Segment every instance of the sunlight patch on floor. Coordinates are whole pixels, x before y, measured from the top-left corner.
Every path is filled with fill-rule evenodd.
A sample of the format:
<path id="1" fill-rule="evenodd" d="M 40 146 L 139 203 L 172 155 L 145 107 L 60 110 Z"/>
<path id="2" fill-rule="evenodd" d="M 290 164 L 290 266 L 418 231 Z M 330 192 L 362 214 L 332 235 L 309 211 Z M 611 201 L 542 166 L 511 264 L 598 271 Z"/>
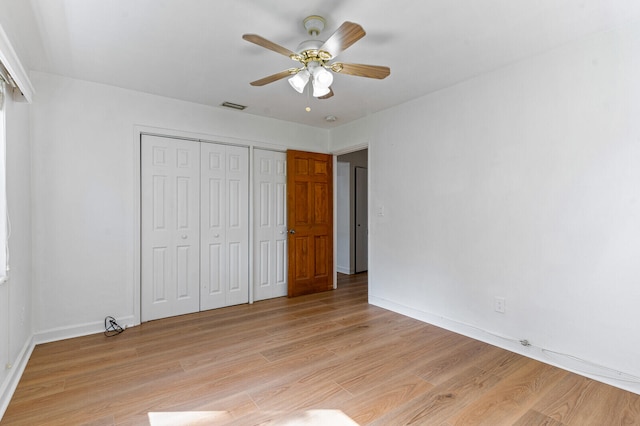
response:
<path id="1" fill-rule="evenodd" d="M 343 426 L 358 426 L 358 424 L 340 410 L 322 409 L 309 410 L 289 413 L 283 412 L 276 412 L 270 413 L 273 419 L 268 424 L 282 426 L 305 425 L 318 426 L 322 425 Z M 157 426 L 210 425 L 218 423 L 226 423 L 234 420 L 228 411 L 189 411 L 187 412 L 148 412 L 150 426 Z M 262 413 L 255 413 L 259 416 Z"/>
<path id="2" fill-rule="evenodd" d="M 276 425 L 288 426 L 299 425 L 313 425 L 352 426 L 358 426 L 358 424 L 340 410 L 320 409 L 313 410 L 310 410 L 285 414 L 277 419 L 273 424 Z"/>
<path id="3" fill-rule="evenodd" d="M 187 412 L 148 412 L 149 422 L 151 426 L 168 426 L 191 425 L 207 425 L 214 424 L 217 422 L 228 421 L 232 419 L 230 413 L 226 411 L 191 411 Z"/>

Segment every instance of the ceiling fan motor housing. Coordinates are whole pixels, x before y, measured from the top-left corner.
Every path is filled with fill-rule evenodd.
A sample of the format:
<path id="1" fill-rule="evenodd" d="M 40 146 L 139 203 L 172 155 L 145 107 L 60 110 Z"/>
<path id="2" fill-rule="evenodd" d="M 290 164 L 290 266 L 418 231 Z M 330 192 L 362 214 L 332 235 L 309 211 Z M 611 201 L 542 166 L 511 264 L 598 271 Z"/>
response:
<path id="1" fill-rule="evenodd" d="M 331 53 L 319 49 L 324 43 L 319 40 L 309 40 L 301 42 L 297 49 L 297 54 L 291 56 L 291 59 L 301 62 L 304 66 L 308 66 L 311 62 L 316 62 L 320 65 L 325 66 L 326 62 L 333 58 L 332 57 Z"/>
<path id="2" fill-rule="evenodd" d="M 323 45 L 323 41 L 319 40 L 307 40 L 300 43 L 297 48 L 297 52 L 301 54 L 306 51 L 311 50 L 319 50 L 322 45 Z"/>

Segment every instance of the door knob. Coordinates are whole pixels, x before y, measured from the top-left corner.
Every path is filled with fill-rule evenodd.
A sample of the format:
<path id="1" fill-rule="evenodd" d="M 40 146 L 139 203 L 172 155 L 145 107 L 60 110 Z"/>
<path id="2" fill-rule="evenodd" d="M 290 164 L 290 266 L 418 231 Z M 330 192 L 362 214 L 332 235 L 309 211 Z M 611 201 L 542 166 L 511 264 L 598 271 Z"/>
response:
<path id="1" fill-rule="evenodd" d="M 289 230 L 290 235 L 291 234 L 295 234 L 295 230 L 294 229 L 290 229 L 292 230 Z"/>
<path id="2" fill-rule="evenodd" d="M 182 240 L 183 239 L 187 239 L 187 235 L 186 234 L 182 234 L 184 235 L 181 235 Z"/>

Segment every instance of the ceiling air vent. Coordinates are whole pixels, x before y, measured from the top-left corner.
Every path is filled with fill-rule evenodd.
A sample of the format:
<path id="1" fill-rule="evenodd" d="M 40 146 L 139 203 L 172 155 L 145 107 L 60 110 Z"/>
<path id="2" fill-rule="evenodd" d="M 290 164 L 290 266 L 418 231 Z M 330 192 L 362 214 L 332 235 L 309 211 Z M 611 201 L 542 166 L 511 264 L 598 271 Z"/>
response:
<path id="1" fill-rule="evenodd" d="M 225 102 L 222 103 L 221 106 L 241 111 L 248 107 L 246 106 L 237 104 L 225 101 Z"/>

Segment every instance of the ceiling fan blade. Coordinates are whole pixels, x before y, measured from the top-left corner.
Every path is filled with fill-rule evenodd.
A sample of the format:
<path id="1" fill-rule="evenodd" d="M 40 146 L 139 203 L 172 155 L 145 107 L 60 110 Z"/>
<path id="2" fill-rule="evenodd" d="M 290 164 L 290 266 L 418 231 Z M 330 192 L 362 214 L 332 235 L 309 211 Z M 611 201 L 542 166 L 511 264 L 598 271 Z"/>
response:
<path id="1" fill-rule="evenodd" d="M 332 97 L 333 95 L 334 97 L 334 93 L 332 89 L 333 88 L 329 88 L 329 93 L 323 96 L 316 98 L 319 99 L 327 99 Z"/>
<path id="2" fill-rule="evenodd" d="M 331 69 L 335 72 L 342 74 L 346 74 L 350 75 L 370 78 L 383 79 L 390 75 L 390 67 L 381 66 L 358 64 L 335 63 L 331 65 Z"/>
<path id="3" fill-rule="evenodd" d="M 241 37 L 245 40 L 251 42 L 260 46 L 289 57 L 296 56 L 296 54 L 290 50 L 266 39 L 258 35 L 254 34 L 245 34 Z"/>
<path id="4" fill-rule="evenodd" d="M 252 82 L 251 81 L 250 85 L 255 86 L 262 86 L 279 80 L 297 73 L 298 69 L 294 68 L 291 68 L 269 76 L 263 78 Z"/>
<path id="5" fill-rule="evenodd" d="M 362 27 L 358 24 L 346 21 L 338 28 L 320 48 L 319 51 L 324 51 L 330 53 L 334 57 L 338 56 L 338 55 L 352 45 L 366 34 Z"/>

